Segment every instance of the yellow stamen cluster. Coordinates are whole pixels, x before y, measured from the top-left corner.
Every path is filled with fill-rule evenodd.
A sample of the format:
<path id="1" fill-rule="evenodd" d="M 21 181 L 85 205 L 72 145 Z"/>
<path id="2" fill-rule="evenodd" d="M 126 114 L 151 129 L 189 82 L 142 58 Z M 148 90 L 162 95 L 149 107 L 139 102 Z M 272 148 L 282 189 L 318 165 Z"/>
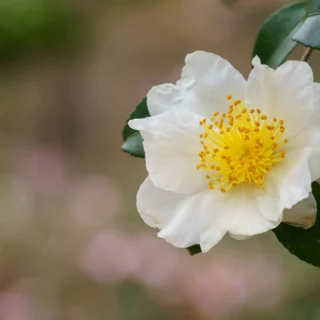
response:
<path id="1" fill-rule="evenodd" d="M 254 183 L 262 187 L 264 184 L 264 178 L 271 168 L 284 159 L 287 153 L 282 148 L 289 140 L 281 138 L 285 130 L 284 121 L 276 118 L 269 119 L 267 115 L 263 115 L 259 109 L 247 109 L 246 105 L 240 100 L 233 100 L 231 95 L 227 97 L 231 104 L 227 113 L 223 113 L 215 112 L 211 119 L 205 118 L 199 122 L 205 131 L 200 135 L 202 148 L 199 154 L 201 161 L 197 166 L 197 169 L 205 171 L 209 188 L 214 189 L 219 188 L 223 193 L 241 183 L 249 184 Z"/>

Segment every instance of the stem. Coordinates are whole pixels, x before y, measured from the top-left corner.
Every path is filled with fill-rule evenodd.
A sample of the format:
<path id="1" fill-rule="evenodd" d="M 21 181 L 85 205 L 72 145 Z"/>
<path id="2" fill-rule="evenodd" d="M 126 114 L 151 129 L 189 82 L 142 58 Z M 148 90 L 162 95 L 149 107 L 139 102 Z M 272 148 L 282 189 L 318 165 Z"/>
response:
<path id="1" fill-rule="evenodd" d="M 306 49 L 301 58 L 300 61 L 307 61 L 311 55 L 313 50 L 313 49 L 309 47 L 307 48 Z"/>

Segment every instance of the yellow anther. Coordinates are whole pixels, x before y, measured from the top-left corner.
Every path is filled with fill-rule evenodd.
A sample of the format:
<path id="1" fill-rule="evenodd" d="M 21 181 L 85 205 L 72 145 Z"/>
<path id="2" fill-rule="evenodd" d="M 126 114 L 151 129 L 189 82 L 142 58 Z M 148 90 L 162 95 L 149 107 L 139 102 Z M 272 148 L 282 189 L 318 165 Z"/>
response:
<path id="1" fill-rule="evenodd" d="M 230 95 L 230 99 L 233 104 L 225 112 L 221 111 L 221 116 L 216 119 L 220 112 L 215 112 L 210 124 L 205 124 L 208 122 L 206 118 L 200 121 L 206 132 L 200 134 L 202 149 L 199 153 L 200 162 L 195 168 L 205 172 L 204 175 L 208 180 L 208 187 L 211 189 L 219 189 L 223 192 L 226 192 L 232 188 L 240 184 L 255 184 L 260 187 L 263 187 L 263 182 L 270 169 L 275 166 L 287 156 L 285 151 L 276 151 L 287 143 L 289 139 L 283 139 L 284 129 L 284 121 L 274 117 L 265 115 L 261 115 L 260 109 L 252 109 L 248 110 L 244 102 L 240 100 L 233 100 Z M 226 123 L 223 119 L 227 119 Z"/>
<path id="2" fill-rule="evenodd" d="M 227 98 L 229 100 L 233 99 L 232 98 L 232 95 L 228 95 Z"/>

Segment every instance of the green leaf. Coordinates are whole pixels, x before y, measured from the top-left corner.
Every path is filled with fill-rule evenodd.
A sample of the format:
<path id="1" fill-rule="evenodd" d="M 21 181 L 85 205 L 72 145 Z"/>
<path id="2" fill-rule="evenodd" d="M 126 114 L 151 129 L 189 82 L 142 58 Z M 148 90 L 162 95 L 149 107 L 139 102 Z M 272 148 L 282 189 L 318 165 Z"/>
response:
<path id="1" fill-rule="evenodd" d="M 310 47 L 314 49 L 320 49 L 320 17 L 319 13 L 317 14 L 313 14 L 308 16 L 304 21 L 301 26 L 296 32 L 293 36 L 293 40 L 307 47 Z"/>
<path id="2" fill-rule="evenodd" d="M 320 217 L 319 219 L 320 211 L 320 185 L 316 182 L 312 182 L 312 191 L 317 203 L 317 219 L 315 224 L 312 228 L 308 229 L 304 229 L 297 227 L 295 227 L 282 223 L 275 229 L 273 231 L 278 239 L 289 252 L 296 256 L 300 259 L 306 262 L 315 266 L 320 267 Z"/>
<path id="3" fill-rule="evenodd" d="M 315 13 L 320 10 L 320 0 L 308 0 L 307 3 L 307 13 L 310 14 Z"/>
<path id="4" fill-rule="evenodd" d="M 200 246 L 201 245 L 194 245 L 188 248 L 187 249 L 190 254 L 191 255 L 195 255 L 202 252 Z"/>
<path id="5" fill-rule="evenodd" d="M 143 140 L 139 131 L 133 129 L 128 126 L 128 121 L 134 119 L 138 119 L 145 118 L 150 116 L 147 105 L 146 96 L 137 106 L 135 110 L 132 113 L 127 121 L 122 133 L 123 138 L 123 142 L 122 149 L 123 151 L 128 153 L 133 156 L 143 158 L 145 157 L 145 154 L 142 142 Z"/>
<path id="6" fill-rule="evenodd" d="M 145 156 L 145 154 L 142 142 L 143 142 L 143 139 L 140 133 L 141 132 L 137 132 L 132 135 L 129 136 L 123 144 L 121 148 L 123 151 L 128 153 L 133 156 L 138 157 L 144 158 Z"/>
<path id="7" fill-rule="evenodd" d="M 253 57 L 258 55 L 262 63 L 267 65 L 273 68 L 277 68 L 286 58 L 297 45 L 297 43 L 291 39 L 292 36 L 301 24 L 306 12 L 306 2 L 295 2 L 284 7 L 272 14 L 267 20 L 260 30 L 256 39 L 253 52 Z"/>

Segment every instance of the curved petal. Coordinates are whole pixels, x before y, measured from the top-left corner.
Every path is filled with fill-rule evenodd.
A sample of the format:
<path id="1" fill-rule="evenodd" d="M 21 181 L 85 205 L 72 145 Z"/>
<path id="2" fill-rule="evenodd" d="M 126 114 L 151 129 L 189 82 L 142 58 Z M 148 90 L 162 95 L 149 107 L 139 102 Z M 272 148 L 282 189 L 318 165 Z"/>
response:
<path id="1" fill-rule="evenodd" d="M 289 209 L 297 203 L 308 197 L 311 190 L 311 184 L 313 180 L 311 176 L 311 173 L 316 165 L 316 163 L 311 162 L 316 159 L 310 156 L 311 151 L 309 147 L 301 150 L 293 150 L 288 152 L 285 160 L 281 162 L 269 172 L 265 180 L 265 185 L 274 190 L 278 196 L 279 202 L 282 209 Z"/>
<path id="2" fill-rule="evenodd" d="M 254 191 L 254 189 L 247 186 L 240 186 L 231 190 L 226 193 L 222 193 L 218 190 L 206 190 L 199 193 L 190 195 L 168 192 L 156 187 L 148 177 L 141 186 L 137 195 L 137 208 L 142 218 L 149 226 L 157 228 L 161 230 L 157 235 L 175 246 L 180 247 L 188 247 L 194 244 L 200 244 L 202 252 L 206 252 L 219 242 L 227 232 L 236 239 L 244 239 L 256 234 L 262 233 L 275 227 L 281 222 L 281 212 L 277 213 L 279 217 L 278 221 L 271 221 L 267 219 L 261 214 L 260 207 L 256 199 L 250 191 Z"/>
<path id="3" fill-rule="evenodd" d="M 199 231 L 198 226 L 199 210 L 204 194 L 209 191 L 193 195 L 183 195 L 165 191 L 156 187 L 148 177 L 143 183 L 140 188 L 137 195 L 137 207 L 140 214 L 145 223 L 152 227 L 161 229 L 158 236 L 177 247 L 188 247 L 199 243 Z"/>
<path id="4" fill-rule="evenodd" d="M 165 190 L 180 193 L 194 193 L 207 188 L 207 183 L 204 172 L 195 168 L 200 160 L 198 153 L 201 149 L 199 136 L 201 132 L 202 128 L 199 124 L 201 117 L 190 112 L 174 110 L 159 115 L 143 119 L 136 119 L 129 122 L 130 127 L 140 131 L 144 140 L 143 143 L 146 155 L 146 166 L 151 180 L 156 186 Z"/>
<path id="5" fill-rule="evenodd" d="M 265 65 L 261 65 L 260 60 L 256 57 L 253 61 L 254 68 L 249 75 L 247 86 L 246 100 L 249 106 L 255 108 L 260 108 L 262 112 L 271 117 L 275 117 L 284 120 L 285 132 L 286 138 L 290 138 L 308 126 L 315 113 L 314 96 L 313 75 L 312 70 L 307 63 L 298 61 L 289 61 L 280 66 L 276 71 Z"/>
<path id="6" fill-rule="evenodd" d="M 234 238 L 243 240 L 251 236 L 265 232 L 276 227 L 281 222 L 282 214 L 281 210 L 277 212 L 277 218 L 272 221 L 266 218 L 261 210 L 262 206 L 261 200 L 258 196 L 258 188 L 251 185 L 240 185 L 224 193 L 214 189 L 211 193 L 204 198 L 202 208 L 200 224 L 200 244 L 203 252 L 207 251 L 218 242 L 227 231 Z"/>
<path id="7" fill-rule="evenodd" d="M 228 107 L 229 103 L 226 97 L 231 94 L 237 99 L 243 99 L 244 97 L 246 82 L 242 75 L 227 61 L 217 55 L 201 51 L 197 51 L 187 55 L 181 78 L 176 84 L 166 84 L 153 87 L 149 92 L 147 96 L 147 103 L 150 114 L 155 115 L 174 109 L 180 109 L 192 111 L 206 117 L 210 117 L 215 111 L 220 111 Z"/>
<path id="8" fill-rule="evenodd" d="M 236 235 L 231 233 L 230 231 L 229 233 L 228 233 L 230 237 L 236 240 L 246 240 L 250 238 L 251 236 Z"/>
<path id="9" fill-rule="evenodd" d="M 284 210 L 283 217 L 283 222 L 294 226 L 301 227 L 307 229 L 313 226 L 316 220 L 317 212 L 317 205 L 316 201 L 312 193 L 307 198 L 299 202 L 290 209 Z"/>

